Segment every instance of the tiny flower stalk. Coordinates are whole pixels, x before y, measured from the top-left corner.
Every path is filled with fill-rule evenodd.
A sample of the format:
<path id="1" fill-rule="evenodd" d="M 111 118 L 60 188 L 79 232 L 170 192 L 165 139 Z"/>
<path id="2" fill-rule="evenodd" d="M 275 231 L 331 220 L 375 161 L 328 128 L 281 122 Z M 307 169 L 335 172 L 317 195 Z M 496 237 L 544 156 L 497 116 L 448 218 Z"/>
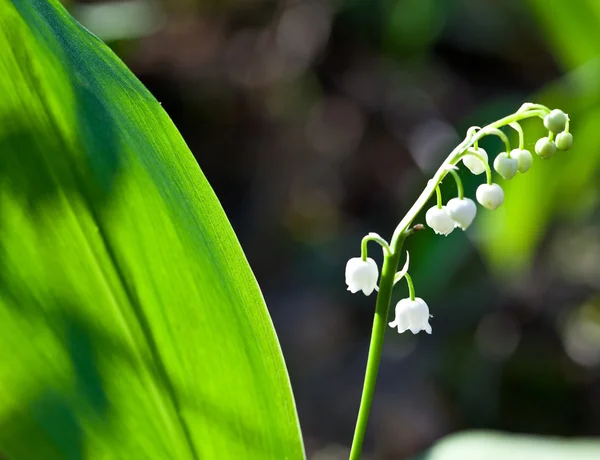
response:
<path id="1" fill-rule="evenodd" d="M 518 122 L 514 122 L 509 124 L 510 127 L 517 131 L 517 132 L 519 136 L 519 149 L 522 150 L 524 149 L 525 139 L 524 132 L 521 126 Z"/>
<path id="2" fill-rule="evenodd" d="M 532 166 L 532 154 L 524 148 L 525 135 L 519 122 L 529 118 L 541 118 L 548 131 L 548 136 L 537 141 L 534 152 L 542 158 L 550 158 L 557 150 L 568 150 L 574 141 L 569 131 L 569 116 L 558 109 L 552 110 L 540 104 L 525 103 L 517 111 L 482 128 L 473 127 L 468 130 L 465 138 L 448 156 L 415 202 L 397 226 L 389 243 L 377 234 L 371 233 L 362 239 L 361 256 L 350 259 L 346 267 L 346 282 L 351 293 L 361 291 L 367 296 L 378 289 L 364 384 L 349 460 L 359 460 L 361 453 L 374 393 L 385 333 L 387 324 L 401 333 L 409 330 L 415 334 L 422 330 L 431 335 L 429 307 L 423 299 L 416 297 L 412 279 L 408 273 L 408 257 L 402 270 L 397 272 L 404 241 L 423 226 L 419 225 L 413 227 L 413 222 L 436 192 L 437 203 L 426 212 L 425 218 L 427 223 L 438 235 L 449 235 L 456 227 L 466 231 L 476 217 L 477 207 L 474 201 L 464 196 L 464 189 L 456 167 L 461 161 L 470 172 L 476 175 L 486 172 L 486 182 L 480 185 L 476 192 L 477 201 L 488 210 L 495 210 L 504 203 L 504 192 L 498 184 L 494 183 L 487 152 L 478 146 L 479 141 L 488 134 L 500 137 L 505 146 L 505 151 L 495 157 L 494 169 L 506 179 L 513 179 L 517 172 L 524 173 Z M 403 278 L 407 281 L 410 296 L 397 303 L 393 320 L 388 322 L 392 291 L 395 284 Z M 439 186 L 449 173 L 453 176 L 457 186 L 458 197 L 450 199 L 445 206 Z M 372 241 L 376 242 L 383 248 L 383 263 L 380 274 L 376 263 L 367 256 L 367 244 Z M 500 129 L 507 126 L 513 127 L 519 134 L 519 147 L 512 150 L 507 135 Z"/>

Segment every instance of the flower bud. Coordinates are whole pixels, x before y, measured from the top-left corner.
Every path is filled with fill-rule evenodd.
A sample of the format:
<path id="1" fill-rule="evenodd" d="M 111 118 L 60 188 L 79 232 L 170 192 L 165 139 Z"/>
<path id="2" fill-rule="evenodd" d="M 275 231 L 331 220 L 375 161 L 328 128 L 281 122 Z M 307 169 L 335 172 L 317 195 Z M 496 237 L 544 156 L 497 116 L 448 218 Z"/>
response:
<path id="1" fill-rule="evenodd" d="M 395 307 L 395 320 L 389 323 L 389 327 L 397 328 L 399 333 L 402 333 L 410 329 L 413 334 L 417 334 L 419 331 L 423 330 L 429 334 L 431 334 L 432 330 L 429 320 L 430 317 L 428 305 L 420 298 L 417 297 L 413 300 L 407 298 L 400 300 Z"/>
<path id="2" fill-rule="evenodd" d="M 485 165 L 482 160 L 477 157 L 483 157 L 487 163 L 488 157 L 487 153 L 484 149 L 480 148 L 476 149 L 473 147 L 471 147 L 466 150 L 466 154 L 463 158 L 463 163 L 473 174 L 478 175 L 486 171 Z M 478 155 L 476 157 L 474 154 Z"/>
<path id="3" fill-rule="evenodd" d="M 455 224 L 463 230 L 467 229 L 475 218 L 477 210 L 476 204 L 470 198 L 453 198 L 447 203 L 446 208 L 448 214 Z"/>
<path id="4" fill-rule="evenodd" d="M 514 177 L 517 171 L 518 167 L 518 162 L 516 158 L 508 157 L 508 152 L 502 152 L 494 159 L 494 169 L 505 179 L 510 179 Z"/>
<path id="5" fill-rule="evenodd" d="M 378 267 L 374 260 L 368 257 L 366 261 L 364 261 L 359 257 L 352 258 L 347 262 L 345 274 L 346 283 L 350 292 L 355 293 L 362 290 L 364 294 L 368 296 L 374 291 L 377 284 L 378 274 Z"/>
<path id="6" fill-rule="evenodd" d="M 452 232 L 455 227 L 455 223 L 448 214 L 445 205 L 441 208 L 434 206 L 427 211 L 425 216 L 427 225 L 433 229 L 436 234 L 440 234 L 446 236 Z"/>
<path id="7" fill-rule="evenodd" d="M 531 166 L 532 162 L 532 154 L 528 150 L 522 149 L 515 149 L 511 151 L 511 156 L 517 160 L 518 166 L 517 168 L 519 172 L 524 173 L 528 171 Z"/>
<path id="8" fill-rule="evenodd" d="M 481 205 L 490 210 L 494 210 L 501 206 L 504 200 L 504 193 L 501 187 L 497 184 L 493 183 L 494 184 L 483 184 L 479 186 L 476 192 L 476 196 L 477 200 Z"/>
<path id="9" fill-rule="evenodd" d="M 573 141 L 573 137 L 571 133 L 563 132 L 562 132 L 557 135 L 556 140 L 556 145 L 559 150 L 563 151 L 568 150 L 572 147 Z"/>
<path id="10" fill-rule="evenodd" d="M 543 121 L 545 127 L 550 131 L 554 133 L 559 133 L 564 131 L 568 117 L 564 112 L 558 109 L 554 109 L 547 115 L 545 117 Z"/>
<path id="11" fill-rule="evenodd" d="M 535 149 L 536 154 L 542 158 L 547 159 L 552 157 L 556 151 L 557 147 L 555 143 L 547 137 L 543 137 L 536 142 Z"/>

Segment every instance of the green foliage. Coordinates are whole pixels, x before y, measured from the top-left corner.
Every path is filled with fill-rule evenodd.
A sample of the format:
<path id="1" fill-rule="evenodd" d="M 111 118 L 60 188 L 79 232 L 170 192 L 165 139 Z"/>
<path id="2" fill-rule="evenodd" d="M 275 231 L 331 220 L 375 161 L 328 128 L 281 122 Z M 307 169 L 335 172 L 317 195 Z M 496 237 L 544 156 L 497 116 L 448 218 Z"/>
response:
<path id="1" fill-rule="evenodd" d="M 299 459 L 304 457 L 293 399 L 281 352 L 257 284 L 221 207 L 182 139 L 160 105 L 104 44 L 80 27 L 55 0 L 0 0 L 0 339 L 0 457 L 21 460 L 255 458 Z"/>

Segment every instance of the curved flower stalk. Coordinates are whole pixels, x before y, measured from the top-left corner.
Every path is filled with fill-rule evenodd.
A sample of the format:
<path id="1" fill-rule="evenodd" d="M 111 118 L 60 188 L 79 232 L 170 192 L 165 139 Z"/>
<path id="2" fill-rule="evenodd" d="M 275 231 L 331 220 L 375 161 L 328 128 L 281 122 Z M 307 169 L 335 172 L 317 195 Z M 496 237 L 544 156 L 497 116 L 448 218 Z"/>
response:
<path id="1" fill-rule="evenodd" d="M 397 272 L 403 244 L 406 238 L 416 231 L 424 228 L 421 224 L 413 226 L 413 221 L 436 192 L 437 204 L 427 210 L 425 217 L 427 224 L 437 234 L 448 236 L 456 227 L 466 231 L 476 217 L 477 209 L 475 202 L 464 196 L 463 184 L 457 171 L 460 161 L 475 176 L 486 172 L 486 182 L 480 185 L 476 192 L 476 198 L 480 205 L 489 210 L 495 210 L 504 203 L 504 193 L 501 187 L 493 181 L 487 152 L 478 146 L 479 140 L 488 135 L 498 136 L 504 142 L 505 150 L 497 155 L 493 163 L 494 170 L 505 179 L 511 179 L 517 175 L 526 173 L 532 165 L 532 155 L 524 146 L 524 132 L 519 122 L 529 118 L 541 118 L 549 134 L 535 143 L 535 152 L 541 159 L 551 158 L 559 150 L 567 150 L 572 147 L 573 137 L 569 132 L 569 116 L 558 109 L 551 110 L 540 104 L 525 103 L 514 113 L 483 127 L 473 127 L 468 130 L 465 138 L 447 157 L 423 191 L 396 228 L 389 242 L 373 232 L 364 237 L 361 246 L 361 256 L 350 259 L 346 268 L 346 282 L 351 293 L 361 291 L 368 296 L 374 291 L 378 291 L 370 346 L 363 391 L 349 460 L 359 460 L 371 407 L 389 312 L 393 286 L 404 278 L 408 284 L 409 296 L 396 304 L 394 320 L 388 323 L 400 333 L 410 330 L 414 334 L 423 331 L 431 335 L 429 307 L 423 299 L 416 297 L 413 283 L 409 273 L 409 255 L 402 270 Z M 458 196 L 444 205 L 439 185 L 449 173 L 457 184 Z M 383 248 L 384 259 L 380 274 L 376 263 L 368 257 L 368 242 L 376 242 Z M 499 128 L 512 127 L 519 135 L 519 147 L 512 150 L 507 135 Z"/>

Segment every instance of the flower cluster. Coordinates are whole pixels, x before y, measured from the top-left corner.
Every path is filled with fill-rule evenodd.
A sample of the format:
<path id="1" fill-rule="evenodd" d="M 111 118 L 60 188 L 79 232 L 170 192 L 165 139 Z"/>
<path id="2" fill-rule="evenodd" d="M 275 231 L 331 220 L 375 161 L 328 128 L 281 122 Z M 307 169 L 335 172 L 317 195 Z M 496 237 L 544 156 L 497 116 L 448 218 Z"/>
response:
<path id="1" fill-rule="evenodd" d="M 426 223 L 433 229 L 435 233 L 447 236 L 457 227 L 465 230 L 475 218 L 477 210 L 474 202 L 468 198 L 464 198 L 460 178 L 454 175 L 459 191 L 459 197 L 451 199 L 446 205 L 442 204 L 438 186 L 438 205 L 429 209 L 426 214 Z M 504 203 L 504 192 L 498 184 L 492 182 L 487 152 L 483 149 L 478 147 L 476 141 L 473 146 L 467 148 L 461 156 L 463 164 L 475 175 L 488 172 L 488 181 L 477 188 L 476 195 L 477 201 L 484 207 L 490 210 L 495 210 Z M 493 163 L 493 168 L 504 179 L 512 179 L 518 173 L 526 173 L 530 168 L 533 161 L 531 152 L 524 148 L 524 136 L 521 126 L 516 122 L 509 124 L 519 132 L 520 140 L 519 148 L 511 149 L 506 135 L 498 129 L 483 129 L 483 135 L 490 134 L 497 135 L 503 139 L 507 150 L 498 154 Z M 573 136 L 568 131 L 569 118 L 563 111 L 556 109 L 549 112 L 544 118 L 544 125 L 549 131 L 549 135 L 538 140 L 535 145 L 535 151 L 538 156 L 545 159 L 552 157 L 557 150 L 567 150 L 571 148 L 573 141 Z"/>
<path id="2" fill-rule="evenodd" d="M 352 294 L 361 291 L 367 296 L 378 289 L 379 270 L 375 261 L 367 256 L 367 243 L 373 240 L 382 246 L 385 257 L 394 258 L 396 268 L 399 257 L 398 253 L 404 240 L 412 232 L 409 228 L 415 216 L 435 191 L 438 203 L 426 211 L 425 218 L 427 224 L 437 234 L 448 236 L 456 227 L 466 231 L 476 217 L 477 207 L 474 201 L 464 196 L 464 189 L 456 167 L 460 161 L 474 175 L 486 174 L 487 181 L 476 189 L 476 200 L 482 206 L 493 211 L 504 203 L 504 193 L 499 184 L 492 182 L 492 175 L 487 152 L 478 146 L 478 142 L 486 135 L 496 135 L 504 142 L 505 150 L 497 155 L 493 162 L 493 168 L 503 179 L 511 179 L 519 173 L 526 173 L 531 167 L 533 160 L 531 152 L 524 148 L 524 132 L 518 121 L 533 117 L 540 117 L 549 134 L 535 143 L 535 153 L 544 160 L 552 157 L 558 150 L 570 150 L 574 138 L 569 132 L 569 116 L 559 109 L 551 110 L 541 105 L 526 103 L 516 113 L 489 125 L 484 128 L 474 127 L 468 130 L 466 139 L 449 155 L 409 213 L 398 226 L 390 244 L 378 235 L 371 233 L 363 239 L 361 256 L 349 260 L 346 266 L 346 283 Z M 395 319 L 388 324 L 400 333 L 409 330 L 415 334 L 422 330 L 431 333 L 429 309 L 424 300 L 415 296 L 414 287 L 408 272 L 408 255 L 404 269 L 394 275 L 392 286 L 403 278 L 407 281 L 410 297 L 398 301 L 395 310 Z M 440 187 L 443 178 L 450 173 L 457 184 L 458 196 L 443 204 Z M 519 148 L 511 149 L 508 137 L 499 128 L 508 125 L 519 133 Z M 388 292 L 386 296 L 391 297 L 391 287 Z"/>

